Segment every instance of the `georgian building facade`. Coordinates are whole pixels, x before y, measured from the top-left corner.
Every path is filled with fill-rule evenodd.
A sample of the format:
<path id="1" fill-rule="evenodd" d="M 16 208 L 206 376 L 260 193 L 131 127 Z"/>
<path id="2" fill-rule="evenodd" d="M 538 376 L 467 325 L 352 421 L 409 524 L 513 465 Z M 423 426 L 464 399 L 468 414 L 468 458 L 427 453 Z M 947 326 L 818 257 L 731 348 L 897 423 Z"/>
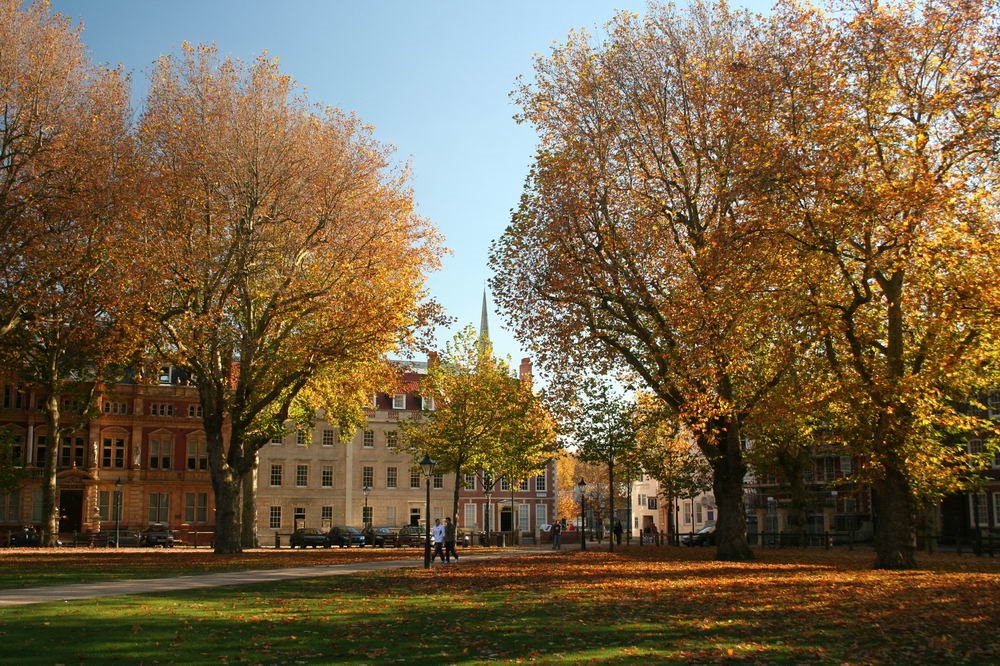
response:
<path id="1" fill-rule="evenodd" d="M 101 391 L 96 404 L 97 414 L 84 423 L 80 420 L 80 400 L 68 395 L 61 406 L 64 423 L 78 424 L 78 430 L 63 438 L 53 452 L 42 408 L 46 396 L 34 388 L 5 383 L 0 401 L 0 425 L 13 442 L 9 453 L 15 466 L 21 466 L 25 476 L 17 491 L 0 496 L 0 537 L 25 525 L 39 525 L 42 521 L 42 472 L 48 455 L 57 455 L 57 500 L 60 513 L 60 533 L 64 539 L 117 527 L 124 530 L 140 530 L 152 522 L 167 522 L 182 538 L 193 543 L 201 535 L 211 532 L 215 523 L 204 432 L 197 392 L 170 368 L 163 369 L 158 385 L 123 382 Z M 203 544 L 211 537 L 201 536 Z"/>

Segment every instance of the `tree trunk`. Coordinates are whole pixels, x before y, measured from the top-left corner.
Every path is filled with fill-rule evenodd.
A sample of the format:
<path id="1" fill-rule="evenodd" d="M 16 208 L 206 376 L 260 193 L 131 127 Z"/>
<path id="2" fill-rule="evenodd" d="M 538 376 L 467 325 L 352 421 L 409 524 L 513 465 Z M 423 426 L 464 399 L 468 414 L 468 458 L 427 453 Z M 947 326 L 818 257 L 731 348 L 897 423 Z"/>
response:
<path id="1" fill-rule="evenodd" d="M 214 552 L 218 554 L 232 554 L 242 552 L 242 547 L 240 523 L 241 479 L 228 473 L 224 478 L 213 479 L 213 485 L 216 507 L 216 519 L 214 543 Z"/>
<path id="2" fill-rule="evenodd" d="M 803 453 L 796 449 L 790 452 L 779 453 L 779 464 L 789 486 L 790 500 L 787 522 L 791 545 L 802 547 L 806 545 L 806 531 L 807 519 L 806 515 L 807 497 L 803 467 L 804 463 Z"/>
<path id="3" fill-rule="evenodd" d="M 460 466 L 455 473 L 455 484 L 453 496 L 453 507 L 451 513 L 453 524 L 457 531 L 458 523 L 458 512 L 460 493 L 460 489 L 464 486 L 463 475 Z"/>
<path id="4" fill-rule="evenodd" d="M 42 505 L 42 528 L 41 545 L 47 547 L 55 547 L 58 541 L 60 514 L 57 499 L 57 458 L 59 450 L 58 442 L 61 418 L 60 409 L 60 396 L 53 382 L 47 387 L 49 393 L 46 399 L 47 445 L 42 487 L 43 500 Z"/>
<path id="5" fill-rule="evenodd" d="M 715 429 L 719 434 L 716 442 L 703 442 L 701 448 L 714 453 L 708 457 L 713 470 L 713 487 L 718 509 L 715 534 L 717 546 L 716 559 L 726 561 L 744 561 L 754 559 L 746 537 L 746 518 L 743 497 L 743 483 L 747 468 L 743 462 L 738 430 L 732 422 L 728 422 L 721 428 Z"/>
<path id="6" fill-rule="evenodd" d="M 615 496 L 616 492 L 615 481 L 615 476 L 614 472 L 615 466 L 613 462 L 608 462 L 609 488 L 609 520 L 611 531 L 609 542 L 609 551 L 613 552 L 615 548 L 615 538 L 614 527 L 616 518 L 615 513 Z"/>
<path id="7" fill-rule="evenodd" d="M 876 559 L 874 565 L 878 569 L 916 569 L 915 550 L 915 505 L 910 489 L 909 481 L 901 470 L 887 465 L 884 478 L 875 482 L 873 486 L 875 493 L 874 502 L 876 511 L 875 538 Z"/>
<path id="8" fill-rule="evenodd" d="M 257 518 L 255 486 L 257 466 L 256 455 L 253 467 L 242 476 L 242 504 L 240 516 L 241 532 L 242 548 L 258 548 Z"/>

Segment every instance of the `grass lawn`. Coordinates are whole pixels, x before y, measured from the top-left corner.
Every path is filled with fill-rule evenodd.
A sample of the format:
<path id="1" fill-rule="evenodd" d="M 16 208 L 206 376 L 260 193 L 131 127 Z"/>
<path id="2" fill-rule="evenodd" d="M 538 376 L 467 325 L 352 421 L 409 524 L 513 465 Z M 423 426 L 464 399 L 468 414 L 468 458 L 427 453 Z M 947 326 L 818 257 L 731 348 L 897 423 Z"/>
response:
<path id="1" fill-rule="evenodd" d="M 88 601 L 0 609 L 0 636 L 7 656 L 19 664 L 198 663 L 302 664 L 313 663 L 589 663 L 1000 664 L 1000 560 L 948 555 L 922 556 L 925 569 L 911 572 L 869 571 L 872 553 L 828 553 L 824 551 L 760 551 L 755 563 L 737 564 L 710 561 L 708 550 L 635 547 L 623 553 L 565 551 L 532 557 L 417 569 L 170 594 L 107 598 Z"/>

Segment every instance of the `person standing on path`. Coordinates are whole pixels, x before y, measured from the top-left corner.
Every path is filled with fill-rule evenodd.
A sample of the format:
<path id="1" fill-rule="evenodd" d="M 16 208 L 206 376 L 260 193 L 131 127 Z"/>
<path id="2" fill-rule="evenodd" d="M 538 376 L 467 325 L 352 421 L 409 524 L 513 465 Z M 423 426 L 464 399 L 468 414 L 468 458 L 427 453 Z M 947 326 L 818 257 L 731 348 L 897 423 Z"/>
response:
<path id="1" fill-rule="evenodd" d="M 562 527 L 560 521 L 557 520 L 552 526 L 553 544 L 553 550 L 561 550 L 561 533 Z"/>
<path id="2" fill-rule="evenodd" d="M 622 541 L 623 529 L 622 522 L 618 519 L 616 519 L 613 527 L 614 537 L 616 541 L 616 545 L 621 546 Z"/>
<path id="3" fill-rule="evenodd" d="M 450 517 L 445 517 L 444 536 L 445 550 L 444 554 L 446 562 L 450 562 L 452 556 L 457 561 L 459 558 L 456 548 L 456 527 Z"/>
<path id="4" fill-rule="evenodd" d="M 436 558 L 440 557 L 441 561 L 445 561 L 444 547 L 445 531 L 441 523 L 440 519 L 435 519 L 435 524 L 431 531 L 434 542 L 434 551 L 431 559 L 432 563 Z"/>

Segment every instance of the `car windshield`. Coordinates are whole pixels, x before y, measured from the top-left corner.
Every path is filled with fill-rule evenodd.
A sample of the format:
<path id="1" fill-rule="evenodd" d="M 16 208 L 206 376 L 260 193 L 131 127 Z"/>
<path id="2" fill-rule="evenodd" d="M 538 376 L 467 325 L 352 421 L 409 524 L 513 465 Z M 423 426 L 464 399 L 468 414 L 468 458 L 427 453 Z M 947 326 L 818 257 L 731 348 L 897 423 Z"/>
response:
<path id="1" fill-rule="evenodd" d="M 702 528 L 696 533 L 700 534 L 714 532 L 715 528 L 714 525 L 710 525 Z"/>
<path id="2" fill-rule="evenodd" d="M 307 529 L 303 529 L 299 530 L 301 534 L 306 535 L 315 535 L 320 534 L 319 530 L 318 529 L 306 528 Z"/>
<path id="3" fill-rule="evenodd" d="M 341 527 L 337 529 L 344 533 L 355 535 L 362 533 L 360 531 L 352 527 Z"/>

